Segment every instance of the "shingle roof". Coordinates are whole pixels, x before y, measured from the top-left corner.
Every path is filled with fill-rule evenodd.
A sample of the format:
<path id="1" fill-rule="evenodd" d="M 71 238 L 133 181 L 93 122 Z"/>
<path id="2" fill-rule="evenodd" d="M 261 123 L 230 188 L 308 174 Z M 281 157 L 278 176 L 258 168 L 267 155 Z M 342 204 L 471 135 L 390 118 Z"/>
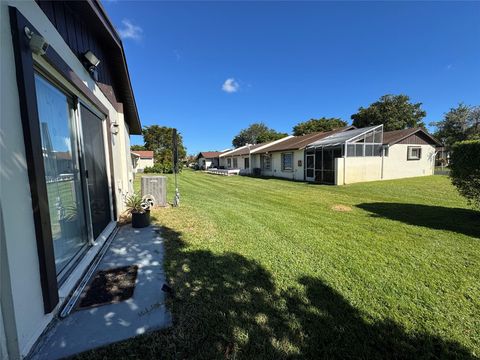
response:
<path id="1" fill-rule="evenodd" d="M 316 141 L 336 133 L 341 132 L 352 129 L 353 127 L 350 126 L 325 132 L 316 132 L 301 136 L 295 136 L 279 143 L 273 144 L 272 146 L 268 146 L 254 153 L 262 153 L 279 151 L 292 150 L 297 150 L 305 148 L 308 145 Z"/>
<path id="2" fill-rule="evenodd" d="M 219 156 L 223 152 L 215 151 L 204 151 L 206 152 L 201 152 L 198 154 L 198 158 L 202 157 L 205 158 L 215 158 Z"/>
<path id="3" fill-rule="evenodd" d="M 139 156 L 140 156 L 141 159 L 150 159 L 154 157 L 154 152 L 152 151 L 133 151 L 131 152 Z"/>
<path id="4" fill-rule="evenodd" d="M 392 145 L 418 132 L 421 132 L 428 137 L 431 141 L 437 145 L 441 145 L 441 142 L 435 138 L 422 128 L 416 127 L 418 128 L 411 128 L 399 130 L 387 131 L 389 132 L 384 132 L 383 137 L 383 143 L 385 144 Z"/>

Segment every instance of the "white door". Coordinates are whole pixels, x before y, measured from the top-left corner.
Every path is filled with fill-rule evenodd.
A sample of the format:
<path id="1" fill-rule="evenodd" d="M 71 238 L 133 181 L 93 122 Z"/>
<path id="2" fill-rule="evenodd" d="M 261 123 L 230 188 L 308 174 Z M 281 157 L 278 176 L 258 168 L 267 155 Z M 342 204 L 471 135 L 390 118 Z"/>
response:
<path id="1" fill-rule="evenodd" d="M 306 181 L 314 181 L 315 179 L 315 154 L 307 154 L 306 157 Z"/>

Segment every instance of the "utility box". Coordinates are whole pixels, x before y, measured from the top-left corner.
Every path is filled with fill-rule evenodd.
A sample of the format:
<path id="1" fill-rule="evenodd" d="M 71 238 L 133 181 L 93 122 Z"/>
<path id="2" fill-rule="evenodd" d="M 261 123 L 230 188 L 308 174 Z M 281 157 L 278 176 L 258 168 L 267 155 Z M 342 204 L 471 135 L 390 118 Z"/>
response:
<path id="1" fill-rule="evenodd" d="M 142 197 L 146 195 L 152 195 L 155 199 L 155 207 L 158 206 L 163 207 L 167 206 L 167 178 L 164 176 L 142 176 L 141 181 L 141 191 Z"/>

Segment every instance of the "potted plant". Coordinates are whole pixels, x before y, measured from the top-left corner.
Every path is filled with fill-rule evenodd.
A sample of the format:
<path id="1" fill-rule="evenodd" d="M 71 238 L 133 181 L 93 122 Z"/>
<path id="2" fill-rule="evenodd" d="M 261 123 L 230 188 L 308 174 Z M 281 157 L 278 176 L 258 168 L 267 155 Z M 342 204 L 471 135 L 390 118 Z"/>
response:
<path id="1" fill-rule="evenodd" d="M 142 228 L 150 225 L 150 204 L 146 203 L 139 194 L 135 193 L 127 197 L 125 203 L 126 209 L 132 216 L 132 227 L 137 228 Z"/>

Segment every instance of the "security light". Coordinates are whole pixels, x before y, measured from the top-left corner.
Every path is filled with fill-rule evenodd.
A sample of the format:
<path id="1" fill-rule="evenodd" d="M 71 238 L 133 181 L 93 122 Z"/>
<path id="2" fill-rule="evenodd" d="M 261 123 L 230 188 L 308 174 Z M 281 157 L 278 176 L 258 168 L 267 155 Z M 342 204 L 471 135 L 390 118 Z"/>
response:
<path id="1" fill-rule="evenodd" d="M 95 67 L 97 67 L 100 63 L 100 61 L 95 55 L 92 51 L 88 50 L 84 55 L 85 58 L 90 66 Z"/>
<path id="2" fill-rule="evenodd" d="M 41 56 L 45 54 L 49 46 L 47 42 L 41 35 L 37 34 L 32 31 L 27 27 L 24 28 L 25 34 L 29 40 L 29 46 L 33 53 L 34 53 Z"/>

